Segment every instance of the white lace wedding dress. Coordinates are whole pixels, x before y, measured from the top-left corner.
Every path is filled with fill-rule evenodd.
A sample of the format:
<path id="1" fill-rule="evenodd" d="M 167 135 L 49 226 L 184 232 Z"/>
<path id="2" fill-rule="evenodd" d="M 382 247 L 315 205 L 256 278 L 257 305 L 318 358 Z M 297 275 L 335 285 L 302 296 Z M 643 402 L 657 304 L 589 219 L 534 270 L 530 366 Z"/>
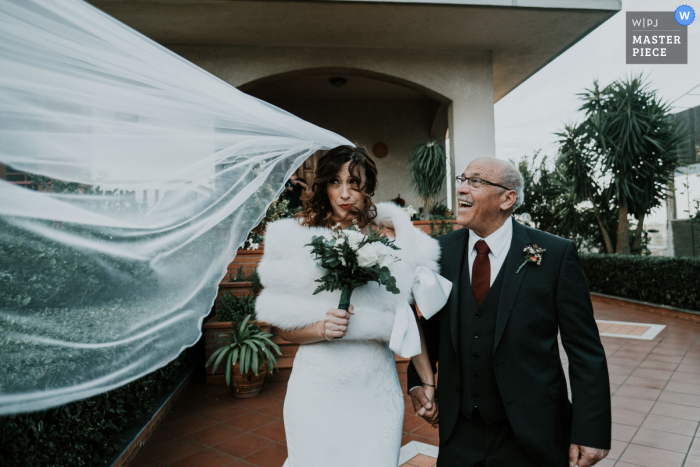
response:
<path id="1" fill-rule="evenodd" d="M 404 411 L 404 401 L 394 362 L 394 354 L 383 341 L 337 341 L 302 345 L 297 353 L 284 407 L 284 416 L 289 458 L 284 467 L 377 466 L 396 467 L 398 463 Z"/>
<path id="2" fill-rule="evenodd" d="M 399 457 L 404 410 L 403 397 L 395 366 L 394 354 L 388 345 L 397 307 L 412 300 L 411 293 L 415 269 L 421 266 L 436 271 L 439 248 L 436 241 L 414 227 L 403 210 L 394 205 L 379 202 L 376 224 L 392 226 L 396 233 L 396 245 L 402 249 L 395 252 L 400 259 L 392 268 L 400 294 L 391 294 L 374 282 L 354 290 L 351 300 L 355 310 L 344 338 L 300 346 L 295 359 L 284 406 L 284 417 L 288 454 L 285 467 L 397 467 Z M 301 227 L 295 220 L 288 219 L 269 224 L 265 237 L 265 253 L 258 269 L 264 288 L 256 303 L 258 319 L 284 329 L 299 328 L 324 319 L 326 310 L 338 306 L 340 292 L 312 294 L 317 285 L 314 281 L 326 272 L 316 265 L 306 245 L 313 235 L 330 234 L 329 229 Z"/>

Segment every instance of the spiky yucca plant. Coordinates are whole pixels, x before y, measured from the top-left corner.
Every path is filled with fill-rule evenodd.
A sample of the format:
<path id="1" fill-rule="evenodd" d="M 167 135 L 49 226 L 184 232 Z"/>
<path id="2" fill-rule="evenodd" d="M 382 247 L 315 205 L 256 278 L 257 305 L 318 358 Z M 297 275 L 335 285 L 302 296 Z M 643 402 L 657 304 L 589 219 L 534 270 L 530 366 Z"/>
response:
<path id="1" fill-rule="evenodd" d="M 428 212 L 431 200 L 439 194 L 445 181 L 446 175 L 446 155 L 445 150 L 441 145 L 436 142 L 430 142 L 418 146 L 411 152 L 409 162 L 411 165 L 411 187 L 414 191 L 424 202 L 424 212 Z"/>
<path id="2" fill-rule="evenodd" d="M 219 343 L 230 342 L 213 353 L 206 365 L 207 366 L 214 362 L 213 372 L 215 372 L 221 362 L 225 360 L 225 376 L 227 385 L 231 385 L 231 371 L 234 365 L 239 362 L 241 375 L 246 376 L 250 370 L 257 376 L 266 359 L 270 371 L 277 367 L 276 359 L 270 348 L 279 355 L 283 354 L 278 346 L 271 340 L 272 334 L 264 331 L 259 327 L 249 322 L 252 315 L 248 315 L 241 321 L 238 331 L 234 327 L 229 338 L 222 334 Z M 262 356 L 258 357 L 260 352 Z"/>

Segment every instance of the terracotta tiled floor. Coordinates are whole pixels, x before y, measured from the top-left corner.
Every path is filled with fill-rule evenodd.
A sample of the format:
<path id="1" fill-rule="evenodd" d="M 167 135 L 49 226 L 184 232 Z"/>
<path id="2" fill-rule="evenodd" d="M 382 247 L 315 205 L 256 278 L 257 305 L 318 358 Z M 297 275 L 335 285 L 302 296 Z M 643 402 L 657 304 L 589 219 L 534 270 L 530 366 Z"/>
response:
<path id="1" fill-rule="evenodd" d="M 700 324 L 614 306 L 593 301 L 597 319 L 667 325 L 652 341 L 613 337 L 602 337 L 608 359 L 613 407 L 612 448 L 609 458 L 597 465 L 624 467 L 700 467 Z M 287 455 L 282 414 L 286 383 L 266 383 L 261 394 L 255 398 L 243 400 L 231 398 L 225 386 L 207 386 L 203 383 L 194 382 L 131 465 L 135 467 L 171 466 L 186 467 L 241 467 L 246 466 L 281 467 Z M 412 440 L 438 446 L 438 434 L 414 414 L 407 396 L 402 446 Z M 405 467 L 432 467 L 436 460 L 426 455 L 419 455 L 405 463 Z M 561 351 L 564 365 L 568 366 L 565 354 Z M 405 375 L 401 375 L 402 384 L 405 388 Z"/>

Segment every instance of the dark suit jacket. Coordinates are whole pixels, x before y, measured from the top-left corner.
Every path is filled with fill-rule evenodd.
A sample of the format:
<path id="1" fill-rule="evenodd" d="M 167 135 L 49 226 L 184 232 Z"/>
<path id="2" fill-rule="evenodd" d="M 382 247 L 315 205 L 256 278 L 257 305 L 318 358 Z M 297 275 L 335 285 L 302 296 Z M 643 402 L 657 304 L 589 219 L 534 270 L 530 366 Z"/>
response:
<path id="1" fill-rule="evenodd" d="M 609 450 L 611 441 L 611 408 L 609 379 L 606 359 L 594 318 L 588 287 L 573 242 L 523 225 L 513 220 L 513 237 L 507 257 L 503 265 L 505 276 L 499 300 L 493 354 L 494 372 L 510 423 L 521 445 L 537 460 L 548 466 L 561 465 L 563 452 L 567 452 L 569 443 Z M 460 381 L 458 317 L 462 260 L 468 244 L 469 229 L 461 229 L 438 238 L 441 248 L 441 274 L 454 283 L 451 295 L 444 308 L 429 320 L 421 319 L 429 355 L 434 368 L 439 360 L 438 403 L 440 414 L 440 439 L 445 442 L 452 432 L 460 410 Z M 516 274 L 524 259 L 523 249 L 532 243 L 545 250 L 540 265 L 529 263 Z M 569 402 L 565 377 L 559 354 L 557 336 L 559 331 L 569 362 L 569 371 L 573 405 Z M 414 367 L 408 366 L 408 389 L 422 384 Z"/>

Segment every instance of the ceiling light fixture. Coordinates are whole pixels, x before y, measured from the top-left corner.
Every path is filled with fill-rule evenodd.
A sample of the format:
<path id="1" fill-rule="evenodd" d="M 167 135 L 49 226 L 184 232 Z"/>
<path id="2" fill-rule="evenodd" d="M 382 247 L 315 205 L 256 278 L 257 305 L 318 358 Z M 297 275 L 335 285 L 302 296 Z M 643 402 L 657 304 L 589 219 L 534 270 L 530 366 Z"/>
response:
<path id="1" fill-rule="evenodd" d="M 340 77 L 334 77 L 329 79 L 329 83 L 334 86 L 336 87 L 340 87 L 346 84 L 347 82 L 346 78 Z"/>

